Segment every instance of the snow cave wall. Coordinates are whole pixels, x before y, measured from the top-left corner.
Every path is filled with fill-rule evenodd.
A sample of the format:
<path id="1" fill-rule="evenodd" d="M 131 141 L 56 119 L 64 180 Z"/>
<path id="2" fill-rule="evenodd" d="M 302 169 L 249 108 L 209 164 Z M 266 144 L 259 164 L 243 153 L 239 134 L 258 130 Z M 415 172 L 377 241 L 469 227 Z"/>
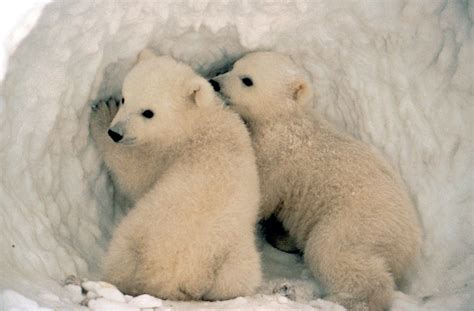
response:
<path id="1" fill-rule="evenodd" d="M 339 127 L 382 150 L 401 173 L 409 187 L 419 212 L 425 232 L 422 261 L 413 277 L 411 292 L 417 296 L 454 292 L 473 287 L 474 263 L 472 177 L 473 32 L 474 4 L 468 1 L 303 1 L 79 1 L 65 0 L 47 4 L 34 27 L 9 57 L 0 92 L 0 290 L 8 287 L 33 296 L 46 286 L 59 291 L 59 281 L 71 273 L 93 278 L 98 276 L 100 260 L 112 232 L 114 219 L 121 212 L 113 207 L 112 188 L 88 132 L 90 104 L 95 100 L 119 94 L 123 78 L 142 49 L 149 46 L 160 54 L 168 54 L 191 65 L 201 74 L 209 76 L 248 51 L 270 49 L 290 54 L 311 74 L 317 98 L 314 109 Z"/>

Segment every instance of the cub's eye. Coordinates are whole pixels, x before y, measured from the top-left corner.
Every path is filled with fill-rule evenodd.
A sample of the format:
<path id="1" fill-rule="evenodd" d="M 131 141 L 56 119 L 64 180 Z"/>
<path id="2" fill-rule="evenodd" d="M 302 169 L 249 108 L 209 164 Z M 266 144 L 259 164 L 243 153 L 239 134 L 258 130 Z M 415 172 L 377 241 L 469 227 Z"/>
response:
<path id="1" fill-rule="evenodd" d="M 142 112 L 142 116 L 146 118 L 151 119 L 154 115 L 153 111 L 149 110 L 146 110 Z"/>
<path id="2" fill-rule="evenodd" d="M 241 78 L 242 83 L 246 86 L 249 87 L 253 85 L 253 81 L 249 78 L 247 77 L 243 77 L 245 78 Z"/>
<path id="3" fill-rule="evenodd" d="M 121 102 L 123 106 L 123 103 L 124 105 L 125 100 L 122 96 Z"/>

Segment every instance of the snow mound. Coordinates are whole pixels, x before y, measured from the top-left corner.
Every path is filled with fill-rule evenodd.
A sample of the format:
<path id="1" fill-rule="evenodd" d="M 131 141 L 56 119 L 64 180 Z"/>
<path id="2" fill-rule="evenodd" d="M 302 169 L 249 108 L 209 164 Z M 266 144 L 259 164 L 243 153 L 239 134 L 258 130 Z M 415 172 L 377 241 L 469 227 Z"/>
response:
<path id="1" fill-rule="evenodd" d="M 470 1 L 269 1 L 186 1 L 121 1 L 66 0 L 46 4 L 36 24 L 10 56 L 0 92 L 0 288 L 0 309 L 49 307 L 54 308 L 80 308 L 78 287 L 64 287 L 61 281 L 71 274 L 97 281 L 100 277 L 100 262 L 116 220 L 123 212 L 113 201 L 113 189 L 88 133 L 89 106 L 94 100 L 120 94 L 122 80 L 141 49 L 148 47 L 186 62 L 205 76 L 211 76 L 248 51 L 270 49 L 290 54 L 310 73 L 318 99 L 314 109 L 336 125 L 383 150 L 399 170 L 410 188 L 425 230 L 423 256 L 407 290 L 408 295 L 398 294 L 393 308 L 467 309 L 474 304 L 474 257 L 472 179 L 473 28 L 474 6 Z M 320 291 L 299 257 L 280 253 L 263 244 L 266 283 L 258 295 L 225 302 L 192 304 L 163 302 L 163 308 L 227 308 L 264 309 L 281 308 L 332 309 L 333 305 L 317 299 Z M 290 285 L 290 300 L 274 289 L 286 282 Z M 104 301 L 97 297 L 95 306 L 102 309 Z"/>

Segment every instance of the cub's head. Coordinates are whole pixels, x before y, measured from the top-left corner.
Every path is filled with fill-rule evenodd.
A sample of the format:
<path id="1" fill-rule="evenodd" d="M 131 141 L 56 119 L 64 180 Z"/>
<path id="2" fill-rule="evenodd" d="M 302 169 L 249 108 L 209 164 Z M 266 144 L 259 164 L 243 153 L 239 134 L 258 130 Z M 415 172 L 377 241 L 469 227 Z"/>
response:
<path id="1" fill-rule="evenodd" d="M 122 92 L 124 98 L 119 110 L 111 123 L 109 134 L 114 141 L 125 145 L 138 145 L 164 139 L 171 140 L 185 132 L 191 115 L 194 110 L 212 106 L 220 106 L 220 102 L 208 81 L 196 74 L 190 67 L 167 56 L 158 57 L 146 49 L 140 54 L 138 62 L 127 75 L 124 81 Z"/>
<path id="2" fill-rule="evenodd" d="M 311 102 L 312 92 L 307 74 L 297 66 L 289 57 L 275 52 L 255 52 L 246 55 L 235 63 L 231 71 L 210 80 L 215 90 L 220 92 L 227 100 L 230 107 L 241 115 L 245 120 L 256 122 L 267 119 L 271 119 L 283 114 L 290 114 Z"/>

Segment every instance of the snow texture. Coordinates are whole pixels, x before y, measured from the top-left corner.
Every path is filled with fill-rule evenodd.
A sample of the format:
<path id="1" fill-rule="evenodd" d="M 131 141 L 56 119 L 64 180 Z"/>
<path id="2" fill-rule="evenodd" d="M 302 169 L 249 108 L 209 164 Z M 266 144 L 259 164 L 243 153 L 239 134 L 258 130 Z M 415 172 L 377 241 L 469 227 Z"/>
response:
<path id="1" fill-rule="evenodd" d="M 71 274 L 92 280 L 100 280 L 100 262 L 121 210 L 113 201 L 113 189 L 88 132 L 90 104 L 98 99 L 120 94 L 123 78 L 142 49 L 149 46 L 160 54 L 169 54 L 189 64 L 204 76 L 211 76 L 248 51 L 267 49 L 288 53 L 310 73 L 318 98 L 314 108 L 337 126 L 384 151 L 408 184 L 425 230 L 423 255 L 404 294 L 398 292 L 392 309 L 467 310 L 474 305 L 474 270 L 472 140 L 474 2 L 453 0 L 321 1 L 316 0 L 276 1 L 198 0 L 122 1 L 64 0 L 47 4 L 32 29 L 16 48 L 10 47 L 8 65 L 0 91 L 0 309 L 49 307 L 59 309 L 83 308 L 77 303 L 83 296 L 78 285 L 63 286 L 62 280 Z M 338 306 L 318 299 L 321 291 L 300 257 L 279 252 L 262 243 L 266 281 L 260 293 L 254 296 L 220 302 L 182 303 L 162 301 L 161 309 L 222 308 L 265 310 L 274 309 L 338 310 Z M 91 309 L 117 308 L 122 304 L 133 310 L 130 298 L 110 289 L 106 291 L 91 287 Z M 148 298 L 133 298 L 137 304 L 154 303 Z"/>

